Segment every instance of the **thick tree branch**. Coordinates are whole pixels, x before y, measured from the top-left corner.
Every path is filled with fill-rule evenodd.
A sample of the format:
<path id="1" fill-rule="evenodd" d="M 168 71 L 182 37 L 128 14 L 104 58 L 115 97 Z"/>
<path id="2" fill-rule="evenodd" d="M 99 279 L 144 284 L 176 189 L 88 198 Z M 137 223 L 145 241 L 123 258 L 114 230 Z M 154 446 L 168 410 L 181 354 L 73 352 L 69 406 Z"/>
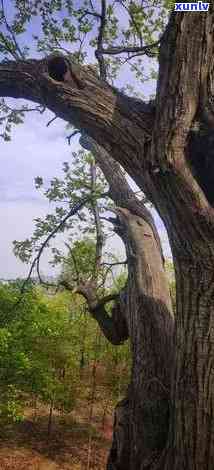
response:
<path id="1" fill-rule="evenodd" d="M 81 66 L 71 63 L 70 67 L 72 74 L 68 73 L 67 60 L 65 64 L 65 80 L 60 82 L 50 78 L 48 71 L 48 60 L 39 61 L 34 60 L 0 63 L 0 96 L 7 96 L 17 98 L 24 98 L 40 104 L 47 107 L 57 116 L 72 124 L 77 128 L 84 131 L 93 138 L 124 166 L 128 173 L 140 183 L 142 170 L 142 160 L 146 148 L 151 140 L 154 118 L 154 106 L 133 98 L 128 97 L 98 79 L 91 67 Z"/>
<path id="2" fill-rule="evenodd" d="M 93 316 L 96 320 L 105 336 L 112 344 L 116 345 L 120 345 L 128 339 L 129 335 L 126 321 L 124 316 L 124 312 L 121 309 L 121 300 L 119 300 L 112 309 L 111 316 L 107 313 L 105 309 L 102 305 L 97 307 L 93 310 L 91 312 Z"/>
<path id="3" fill-rule="evenodd" d="M 121 295 L 116 294 L 106 296 L 102 299 L 97 299 L 94 288 L 91 283 L 87 286 L 83 286 L 79 285 L 76 291 L 84 296 L 87 300 L 89 309 L 92 315 L 96 320 L 105 336 L 112 344 L 118 345 L 124 342 L 128 337 L 128 333 L 127 324 L 125 318 L 125 314 L 126 308 L 124 302 L 126 298 L 125 294 L 121 292 Z M 112 309 L 111 316 L 106 312 L 105 308 L 105 304 L 113 300 L 116 300 L 116 303 Z"/>
<path id="4" fill-rule="evenodd" d="M 116 206 L 128 209 L 131 213 L 140 217 L 151 226 L 158 248 L 164 260 L 160 239 L 152 216 L 150 212 L 146 207 L 143 201 L 140 201 L 136 196 L 134 192 L 130 187 L 118 163 L 100 146 L 92 139 L 83 133 L 80 139 L 81 145 L 87 150 L 91 151 L 95 157 L 97 162 L 104 174 L 109 184 L 109 196 L 114 202 Z"/>
<path id="5" fill-rule="evenodd" d="M 160 40 L 159 40 L 155 42 L 154 43 L 143 46 L 132 46 L 128 47 L 118 46 L 106 48 L 101 49 L 102 54 L 105 55 L 119 55 L 125 53 L 129 53 L 141 55 L 146 55 L 149 57 L 155 57 L 157 54 L 153 52 L 152 53 L 152 49 L 157 48 L 160 44 Z"/>
<path id="6" fill-rule="evenodd" d="M 148 381 L 153 373 L 166 387 L 169 387 L 173 359 L 172 336 L 174 324 L 171 313 L 172 309 L 168 286 L 163 267 L 162 253 L 158 234 L 151 215 L 143 202 L 138 200 L 136 196 L 129 186 L 119 165 L 104 150 L 89 137 L 82 135 L 80 142 L 86 149 L 92 151 L 97 163 L 102 170 L 109 184 L 109 195 L 119 207 L 115 212 L 118 216 L 115 226 L 115 230 L 123 240 L 126 248 L 128 267 L 128 282 L 126 288 L 126 296 L 130 300 L 121 307 L 128 329 L 131 342 L 137 343 L 133 329 L 133 315 L 136 315 L 135 321 L 141 331 L 139 345 L 139 353 L 142 357 L 142 364 L 148 363 Z M 158 353 L 151 357 L 151 331 L 156 331 L 157 337 L 156 344 Z M 159 349 L 163 347 L 161 361 Z"/>
<path id="7" fill-rule="evenodd" d="M 147 189 L 153 193 L 153 200 L 165 222 L 172 245 L 175 249 L 177 254 L 195 262 L 200 256 L 202 264 L 212 258 L 213 229 L 214 211 L 212 207 L 214 199 L 214 192 L 212 188 L 214 183 L 214 176 L 213 167 L 208 163 L 207 156 L 208 150 L 206 144 L 214 130 L 211 119 L 206 124 L 207 99 L 213 88 L 213 52 L 214 34 L 213 29 L 214 17 L 213 4 L 210 4 L 210 10 L 203 15 L 186 14 L 188 15 L 172 14 L 161 45 L 159 61 L 160 65 L 159 78 L 157 88 L 155 128 L 153 133 L 152 150 L 150 161 L 156 170 L 153 176 L 153 180 L 148 180 Z M 192 146 L 192 142 L 201 128 L 204 135 L 203 148 L 198 156 L 198 144 Z M 197 167 L 200 157 L 201 167 L 197 178 Z M 206 240 L 201 253 L 201 239 Z M 206 185 L 209 180 L 210 192 L 206 189 Z M 188 158 L 192 155 L 192 161 Z M 204 178 L 202 182 L 202 171 Z"/>
<path id="8" fill-rule="evenodd" d="M 76 287 L 72 286 L 67 280 L 61 280 L 60 285 L 64 287 L 68 290 L 74 293 L 77 293 L 83 296 L 87 302 L 89 310 L 91 314 L 98 323 L 102 331 L 105 336 L 111 343 L 115 345 L 119 345 L 123 343 L 128 337 L 128 333 L 127 324 L 125 318 L 125 310 L 126 310 L 124 302 L 126 297 L 124 293 L 118 294 L 111 294 L 107 295 L 100 299 L 97 296 L 96 288 L 96 284 L 93 280 L 83 283 L 79 282 Z M 111 316 L 106 312 L 105 305 L 111 301 L 116 301 L 116 302 L 112 309 Z"/>

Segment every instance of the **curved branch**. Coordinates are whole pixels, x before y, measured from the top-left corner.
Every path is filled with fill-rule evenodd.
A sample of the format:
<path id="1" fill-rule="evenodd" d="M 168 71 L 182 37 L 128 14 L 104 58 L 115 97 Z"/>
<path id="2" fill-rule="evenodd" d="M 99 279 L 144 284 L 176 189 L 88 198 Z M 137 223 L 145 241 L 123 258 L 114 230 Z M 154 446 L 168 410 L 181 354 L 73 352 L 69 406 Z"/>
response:
<path id="1" fill-rule="evenodd" d="M 114 345 L 121 345 L 129 336 L 127 324 L 125 316 L 126 306 L 126 295 L 123 291 L 121 294 L 109 294 L 100 299 L 97 296 L 95 280 L 91 280 L 85 283 L 80 283 L 75 287 L 71 286 L 67 280 L 61 280 L 60 285 L 64 287 L 69 291 L 73 293 L 77 293 L 83 296 L 87 302 L 90 313 L 97 322 L 106 338 Z M 111 316 L 106 312 L 105 305 L 111 301 L 116 301 L 111 312 Z"/>
<path id="2" fill-rule="evenodd" d="M 109 196 L 117 206 L 128 209 L 132 214 L 140 217 L 149 224 L 152 229 L 159 250 L 164 262 L 164 258 L 160 240 L 152 215 L 145 205 L 143 201 L 138 199 L 128 183 L 118 163 L 100 146 L 92 139 L 83 133 L 80 139 L 81 146 L 87 150 L 91 151 L 95 157 L 97 162 L 104 174 L 109 184 Z"/>
<path id="3" fill-rule="evenodd" d="M 65 60 L 65 71 L 63 81 L 56 81 L 49 76 L 48 65 L 52 59 L 48 58 L 43 60 L 30 60 L 15 62 L 0 63 L 0 96 L 6 96 L 27 99 L 45 106 L 57 116 L 74 125 L 75 128 L 84 131 L 101 145 L 124 166 L 128 173 L 140 182 L 142 174 L 142 159 L 144 158 L 146 146 L 150 143 L 153 127 L 155 110 L 153 104 L 147 104 L 137 99 L 128 97 L 98 78 L 90 66 L 81 66 Z"/>
<path id="4" fill-rule="evenodd" d="M 102 331 L 105 336 L 112 344 L 116 345 L 120 345 L 128 339 L 129 335 L 127 325 L 124 314 L 122 310 L 120 301 L 118 301 L 113 308 L 110 316 L 106 311 L 103 305 L 98 304 L 96 308 L 91 311 L 92 315 L 98 323 Z"/>
<path id="5" fill-rule="evenodd" d="M 120 345 L 128 339 L 129 335 L 127 323 L 125 315 L 126 307 L 125 302 L 126 296 L 124 291 L 119 294 L 111 294 L 106 296 L 102 299 L 98 300 L 96 305 L 92 306 L 89 305 L 90 312 L 99 325 L 104 335 L 108 340 L 110 342 L 115 345 Z M 114 300 L 115 303 L 111 311 L 111 317 L 107 312 L 105 308 L 105 304 L 110 302 Z"/>

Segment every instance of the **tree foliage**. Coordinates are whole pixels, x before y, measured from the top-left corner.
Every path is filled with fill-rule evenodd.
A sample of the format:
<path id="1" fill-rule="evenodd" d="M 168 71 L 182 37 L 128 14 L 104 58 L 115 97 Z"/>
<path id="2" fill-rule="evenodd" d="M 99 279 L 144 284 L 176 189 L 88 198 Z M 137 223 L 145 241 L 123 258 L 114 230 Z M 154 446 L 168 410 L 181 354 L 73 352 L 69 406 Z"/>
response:
<path id="1" fill-rule="evenodd" d="M 63 166 L 64 178 L 60 179 L 56 177 L 52 179 L 47 189 L 42 177 L 35 177 L 35 185 L 38 190 L 42 190 L 45 197 L 53 207 L 53 212 L 46 215 L 44 219 L 38 218 L 34 219 L 35 227 L 32 237 L 22 241 L 14 241 L 14 254 L 26 263 L 32 263 L 33 257 L 39 253 L 48 236 L 54 238 L 58 232 L 64 232 L 65 242 L 65 251 L 56 247 L 51 248 L 52 258 L 49 263 L 53 266 L 63 263 L 63 272 L 70 280 L 73 286 L 79 281 L 85 281 L 96 275 L 103 287 L 111 274 L 113 275 L 113 267 L 120 263 L 119 257 L 109 251 L 105 246 L 109 236 L 113 235 L 110 225 L 106 223 L 107 217 L 113 206 L 108 196 L 108 186 L 102 173 L 95 163 L 91 153 L 82 150 L 72 153 L 71 163 L 65 162 Z M 86 201 L 81 209 L 75 213 L 73 217 L 68 219 L 64 225 L 60 222 L 72 208 L 82 201 Z M 98 236 L 102 238 L 100 250 L 100 254 L 97 254 Z M 97 264 L 97 256 L 101 256 L 98 267 Z M 55 233 L 52 237 L 53 230 Z"/>
<path id="2" fill-rule="evenodd" d="M 90 384 L 85 383 L 85 379 L 81 374 L 82 368 L 89 371 L 96 353 L 102 366 L 106 371 L 106 387 L 104 387 L 104 394 L 112 394 L 113 401 L 117 398 L 119 392 L 112 375 L 112 366 L 121 363 L 121 394 L 127 384 L 128 376 L 127 360 L 129 355 L 127 346 L 123 347 L 116 353 L 105 339 L 101 338 L 98 351 L 95 351 L 94 346 L 96 327 L 94 320 L 90 317 L 81 298 L 64 292 L 54 295 L 37 288 L 32 288 L 24 297 L 21 304 L 17 307 L 17 299 L 19 295 L 19 289 L 13 285 L 0 285 L 0 308 L 1 312 L 0 325 L 0 371 L 1 385 L 0 422 L 16 421 L 23 418 L 23 411 L 26 403 L 36 399 L 48 405 L 53 402 L 55 408 L 69 413 L 74 407 L 77 399 L 85 396 L 84 391 Z"/>
<path id="3" fill-rule="evenodd" d="M 120 0 L 103 2 L 104 7 L 102 12 L 102 1 L 99 5 L 89 0 L 60 1 L 50 0 L 46 1 L 30 0 L 25 1 L 11 0 L 10 5 L 4 0 L 0 1 L 0 56 L 3 60 L 28 58 L 32 52 L 38 57 L 54 53 L 61 53 L 69 56 L 74 62 L 91 64 L 98 73 L 102 68 L 100 58 L 103 53 L 106 79 L 115 84 L 132 95 L 143 95 L 136 83 L 153 82 L 157 77 L 157 66 L 156 61 L 158 49 L 159 39 L 167 20 L 168 14 L 172 7 L 172 2 L 168 0 L 152 0 L 142 4 L 141 0 L 132 1 Z M 8 141 L 10 137 L 12 126 L 23 122 L 25 112 L 33 110 L 40 113 L 44 113 L 45 107 L 41 106 L 34 107 L 25 104 L 19 108 L 15 108 L 3 98 L 0 103 L 0 123 L 2 127 L 1 137 Z M 132 77 L 132 83 L 130 80 L 124 81 L 124 74 Z M 105 20 L 102 25 L 102 16 L 105 12 Z M 148 56 L 150 61 L 144 60 Z M 35 34 L 35 30 L 40 32 Z"/>

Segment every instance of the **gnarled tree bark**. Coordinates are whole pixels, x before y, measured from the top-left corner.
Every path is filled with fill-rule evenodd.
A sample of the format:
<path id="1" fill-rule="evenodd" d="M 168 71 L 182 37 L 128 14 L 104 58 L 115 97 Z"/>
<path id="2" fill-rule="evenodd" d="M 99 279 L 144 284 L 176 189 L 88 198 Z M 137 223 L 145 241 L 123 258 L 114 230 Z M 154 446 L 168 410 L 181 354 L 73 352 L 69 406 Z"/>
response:
<path id="1" fill-rule="evenodd" d="M 120 344 L 129 336 L 131 344 L 132 358 L 132 367 L 131 380 L 127 397 L 118 404 L 115 411 L 114 434 L 112 446 L 108 462 L 108 470 L 114 470 L 148 468 L 152 468 L 153 463 L 159 459 L 165 447 L 169 426 L 170 390 L 174 351 L 173 346 L 173 335 L 174 323 L 170 296 L 165 274 L 161 246 L 159 238 L 152 216 L 142 201 L 138 200 L 128 183 L 117 162 L 115 162 L 107 152 L 89 137 L 83 136 L 80 143 L 86 148 L 92 151 L 109 184 L 109 194 L 118 208 L 115 230 L 122 239 L 125 245 L 128 263 L 128 277 L 127 286 L 113 310 L 111 319 L 106 313 L 104 306 L 92 309 L 92 314 L 97 320 L 107 338 L 114 344 Z M 110 328 L 112 332 L 110 336 L 109 332 Z"/>

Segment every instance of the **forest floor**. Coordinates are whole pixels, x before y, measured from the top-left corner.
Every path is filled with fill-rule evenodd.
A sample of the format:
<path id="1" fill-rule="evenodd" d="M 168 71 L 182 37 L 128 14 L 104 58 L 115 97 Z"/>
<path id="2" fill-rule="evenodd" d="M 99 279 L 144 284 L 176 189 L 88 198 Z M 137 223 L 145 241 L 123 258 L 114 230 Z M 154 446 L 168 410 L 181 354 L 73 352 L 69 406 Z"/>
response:
<path id="1" fill-rule="evenodd" d="M 63 416 L 56 412 L 53 413 L 51 434 L 48 437 L 48 410 L 44 406 L 37 407 L 37 410 L 27 407 L 25 411 L 25 419 L 20 423 L 0 429 L 0 470 L 72 470 L 104 470 L 105 468 L 108 451 L 111 445 L 112 427 L 112 412 L 104 413 L 102 403 L 96 403 L 93 407 L 93 417 L 89 420 L 90 412 L 87 407 L 82 403 L 70 414 Z"/>

